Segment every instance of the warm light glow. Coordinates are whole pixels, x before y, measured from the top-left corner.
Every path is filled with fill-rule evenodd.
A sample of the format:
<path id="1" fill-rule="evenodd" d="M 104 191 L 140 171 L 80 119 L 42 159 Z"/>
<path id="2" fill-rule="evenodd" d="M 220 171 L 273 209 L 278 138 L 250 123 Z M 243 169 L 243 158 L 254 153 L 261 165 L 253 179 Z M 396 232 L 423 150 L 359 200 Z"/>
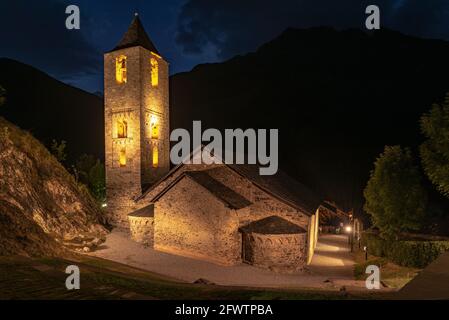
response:
<path id="1" fill-rule="evenodd" d="M 352 229 L 351 226 L 346 226 L 345 229 L 346 232 L 349 233 L 353 230 Z"/>
<path id="2" fill-rule="evenodd" d="M 152 165 L 154 168 L 158 167 L 158 150 L 157 146 L 154 146 L 153 148 L 152 161 Z"/>
<path id="3" fill-rule="evenodd" d="M 126 156 L 126 152 L 125 148 L 123 148 L 120 150 L 120 154 L 119 161 L 121 167 L 127 166 L 126 165 L 127 160 Z"/>
<path id="4" fill-rule="evenodd" d="M 158 67 L 158 63 L 156 59 L 155 58 L 151 58 L 150 60 L 151 66 L 151 83 L 153 87 L 159 86 L 158 85 L 158 72 L 159 74 Z"/>
<path id="5" fill-rule="evenodd" d="M 122 55 L 116 58 L 116 81 L 119 83 L 126 83 L 127 81 L 127 73 L 126 56 Z"/>
<path id="6" fill-rule="evenodd" d="M 160 138 L 159 137 L 159 127 L 158 120 L 157 116 L 153 115 L 151 115 L 150 118 L 150 130 L 151 138 L 156 139 Z"/>
<path id="7" fill-rule="evenodd" d="M 120 138 L 127 138 L 128 135 L 127 134 L 128 129 L 127 126 L 127 122 L 123 120 L 124 121 L 119 120 L 118 122 L 117 120 L 117 137 Z"/>

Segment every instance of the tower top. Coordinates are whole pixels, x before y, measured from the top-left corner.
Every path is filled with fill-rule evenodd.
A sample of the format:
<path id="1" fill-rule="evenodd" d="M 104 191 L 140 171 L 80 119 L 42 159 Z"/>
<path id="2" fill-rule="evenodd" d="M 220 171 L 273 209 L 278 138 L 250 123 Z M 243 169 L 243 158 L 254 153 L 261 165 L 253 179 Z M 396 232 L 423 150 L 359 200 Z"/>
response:
<path id="1" fill-rule="evenodd" d="M 141 46 L 159 55 L 158 51 L 151 40 L 148 36 L 140 20 L 138 13 L 136 12 L 132 21 L 127 31 L 119 43 L 112 51 L 137 46 Z"/>

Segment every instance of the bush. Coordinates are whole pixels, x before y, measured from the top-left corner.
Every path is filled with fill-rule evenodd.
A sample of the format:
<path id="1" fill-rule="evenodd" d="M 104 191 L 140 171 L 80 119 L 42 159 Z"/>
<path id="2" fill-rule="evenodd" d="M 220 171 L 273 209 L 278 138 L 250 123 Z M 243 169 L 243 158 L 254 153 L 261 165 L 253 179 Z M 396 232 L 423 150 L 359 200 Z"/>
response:
<path id="1" fill-rule="evenodd" d="M 380 238 L 377 234 L 370 232 L 364 232 L 362 235 L 362 245 L 367 247 L 370 254 L 380 257 L 384 257 L 397 264 L 403 266 L 417 268 L 423 268 L 433 261 L 442 253 L 449 250 L 449 241 L 427 241 L 405 240 L 387 240 Z"/>

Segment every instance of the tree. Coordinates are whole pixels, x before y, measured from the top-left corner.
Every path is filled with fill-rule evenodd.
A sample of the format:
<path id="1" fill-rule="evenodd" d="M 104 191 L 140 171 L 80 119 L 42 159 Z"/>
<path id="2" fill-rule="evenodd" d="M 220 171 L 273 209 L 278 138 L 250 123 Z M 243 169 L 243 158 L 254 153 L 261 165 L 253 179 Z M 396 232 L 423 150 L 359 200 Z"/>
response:
<path id="1" fill-rule="evenodd" d="M 6 91 L 0 84 L 0 106 L 2 106 L 6 101 Z"/>
<path id="2" fill-rule="evenodd" d="M 66 148 L 66 141 L 62 140 L 59 144 L 55 139 L 53 139 L 50 150 L 51 150 L 51 152 L 60 163 L 64 163 L 65 162 L 67 157 Z"/>
<path id="3" fill-rule="evenodd" d="M 421 184 L 421 176 L 418 168 L 414 163 L 413 157 L 411 151 L 407 148 L 403 149 L 399 146 L 386 146 L 383 153 L 377 158 L 374 164 L 374 169 L 371 173 L 368 183 L 364 191 L 365 203 L 364 209 L 372 218 L 373 225 L 381 230 L 381 235 L 385 238 L 397 238 L 400 232 L 412 230 L 419 230 L 421 221 L 424 217 L 427 199 L 427 195 Z"/>
<path id="4" fill-rule="evenodd" d="M 423 167 L 425 172 L 429 179 L 444 196 L 449 197 L 449 94 L 447 94 L 443 104 L 442 105 L 434 104 L 429 112 L 423 115 L 420 120 L 421 130 L 426 139 L 426 140 L 420 147 L 420 154 Z"/>
<path id="5" fill-rule="evenodd" d="M 104 166 L 102 162 L 91 155 L 83 154 L 76 162 L 74 171 L 76 172 L 76 176 L 78 176 L 80 182 L 87 186 L 93 196 L 98 202 L 103 203 L 105 199 L 105 170 Z"/>

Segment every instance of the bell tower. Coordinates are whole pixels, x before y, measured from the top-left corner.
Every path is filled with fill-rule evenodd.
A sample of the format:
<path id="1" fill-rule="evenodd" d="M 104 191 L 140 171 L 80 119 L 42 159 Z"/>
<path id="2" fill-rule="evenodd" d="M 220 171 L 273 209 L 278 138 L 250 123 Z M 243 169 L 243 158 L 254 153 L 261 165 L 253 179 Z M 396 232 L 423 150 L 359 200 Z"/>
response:
<path id="1" fill-rule="evenodd" d="M 104 54 L 104 88 L 105 110 L 105 157 L 106 179 L 107 209 L 111 216 L 113 223 L 120 226 L 127 226 L 128 221 L 127 214 L 136 209 L 134 199 L 142 194 L 142 190 L 154 183 L 170 170 L 169 150 L 169 106 L 168 63 L 163 59 L 145 31 L 137 13 L 127 31 L 118 45 L 111 51 Z"/>

